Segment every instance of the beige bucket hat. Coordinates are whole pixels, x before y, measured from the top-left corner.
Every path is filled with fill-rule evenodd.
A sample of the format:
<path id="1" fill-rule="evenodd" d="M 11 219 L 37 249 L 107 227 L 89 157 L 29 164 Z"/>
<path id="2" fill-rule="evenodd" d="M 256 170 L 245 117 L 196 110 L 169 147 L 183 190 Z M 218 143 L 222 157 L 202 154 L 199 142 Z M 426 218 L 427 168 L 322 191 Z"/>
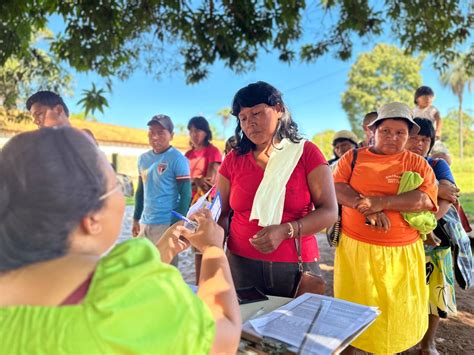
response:
<path id="1" fill-rule="evenodd" d="M 347 130 L 342 130 L 337 132 L 336 132 L 333 138 L 332 145 L 334 146 L 336 140 L 341 139 L 349 140 L 350 141 L 356 145 L 358 145 L 358 139 L 356 135 L 352 132 Z"/>
<path id="2" fill-rule="evenodd" d="M 410 131 L 410 135 L 415 135 L 419 132 L 420 128 L 413 119 L 413 112 L 408 105 L 398 102 L 393 102 L 382 106 L 377 112 L 378 116 L 368 127 L 374 131 L 375 123 L 385 119 L 398 118 L 404 119 L 408 121 L 413 125 Z"/>

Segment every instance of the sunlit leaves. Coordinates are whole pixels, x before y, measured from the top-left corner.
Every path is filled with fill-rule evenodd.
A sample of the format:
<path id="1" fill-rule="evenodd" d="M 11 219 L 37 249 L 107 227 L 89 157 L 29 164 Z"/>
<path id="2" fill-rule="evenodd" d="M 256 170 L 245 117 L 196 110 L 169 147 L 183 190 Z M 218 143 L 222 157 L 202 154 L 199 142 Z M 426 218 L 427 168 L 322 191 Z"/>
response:
<path id="1" fill-rule="evenodd" d="M 371 52 L 361 54 L 349 72 L 348 87 L 342 96 L 342 105 L 348 116 L 353 131 L 362 137 L 361 126 L 361 121 L 366 113 L 377 110 L 383 104 L 394 101 L 403 102 L 413 107 L 413 96 L 415 91 L 421 84 L 421 75 L 419 74 L 421 67 L 421 58 L 415 58 L 410 55 L 405 54 L 402 50 L 394 46 L 383 44 L 379 44 Z"/>
<path id="2" fill-rule="evenodd" d="M 58 16 L 65 22 L 65 28 L 57 34 L 51 44 L 51 51 L 79 71 L 94 71 L 105 77 L 116 76 L 122 79 L 141 66 L 156 76 L 167 70 L 183 69 L 188 83 L 195 83 L 206 78 L 213 63 L 220 62 L 237 73 L 253 69 L 260 52 L 271 52 L 282 61 L 291 62 L 298 58 L 312 62 L 328 52 L 343 60 L 349 59 L 353 52 L 354 41 L 359 37 L 365 40 L 374 40 L 384 30 L 391 30 L 391 34 L 408 53 L 421 52 L 434 54 L 436 67 L 442 70 L 455 58 L 460 47 L 470 39 L 474 25 L 474 4 L 468 0 L 390 0 L 380 1 L 358 0 L 324 0 L 307 3 L 301 0 L 213 0 L 193 1 L 171 0 L 41 0 L 3 0 L 0 4 L 0 65 L 13 56 L 20 58 L 28 52 L 31 36 L 35 29 L 45 28 L 51 16 Z M 474 47 L 470 47 L 466 62 L 469 67 L 474 67 Z M 322 18 L 331 19 L 325 23 Z"/>
<path id="3" fill-rule="evenodd" d="M 71 93 L 71 84 L 72 78 L 70 74 L 61 66 L 59 61 L 44 51 L 33 47 L 20 59 L 11 56 L 0 68 L 0 103 L 7 108 L 14 108 L 18 106 L 23 106 L 18 104 L 26 101 L 27 97 L 39 90 L 49 90 L 60 93 L 62 95 Z"/>

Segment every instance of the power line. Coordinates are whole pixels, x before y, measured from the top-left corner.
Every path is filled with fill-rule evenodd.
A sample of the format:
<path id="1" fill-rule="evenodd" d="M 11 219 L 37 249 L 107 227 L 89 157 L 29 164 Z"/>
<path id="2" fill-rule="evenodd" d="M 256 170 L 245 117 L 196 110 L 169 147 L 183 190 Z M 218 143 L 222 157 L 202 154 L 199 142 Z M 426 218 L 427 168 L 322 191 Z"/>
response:
<path id="1" fill-rule="evenodd" d="M 347 70 L 348 69 L 344 68 L 337 71 L 330 73 L 324 75 L 320 77 L 292 88 L 288 89 L 282 92 L 285 94 L 291 91 L 292 91 L 311 85 L 321 80 L 341 73 Z"/>
<path id="2" fill-rule="evenodd" d="M 291 106 L 294 107 L 304 105 L 309 103 L 313 103 L 319 99 L 323 97 L 329 96 L 340 93 L 340 90 L 337 90 L 330 92 L 315 96 L 309 99 L 299 103 L 292 103 Z"/>

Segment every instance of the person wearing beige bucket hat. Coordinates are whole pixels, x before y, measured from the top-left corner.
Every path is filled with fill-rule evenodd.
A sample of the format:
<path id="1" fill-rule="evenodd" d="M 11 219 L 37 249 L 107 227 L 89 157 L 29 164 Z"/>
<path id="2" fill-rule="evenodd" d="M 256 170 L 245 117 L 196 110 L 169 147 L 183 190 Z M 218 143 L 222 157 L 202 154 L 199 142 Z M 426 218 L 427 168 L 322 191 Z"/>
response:
<path id="1" fill-rule="evenodd" d="M 382 106 L 378 111 L 378 117 L 369 125 L 374 133 L 374 144 L 357 150 L 357 161 L 352 165 L 354 150 L 348 152 L 340 158 L 333 174 L 338 202 L 342 207 L 342 232 L 335 256 L 334 281 L 334 297 L 362 304 L 380 307 L 381 314 L 373 324 L 350 345 L 370 353 L 399 353 L 415 345 L 424 337 L 428 324 L 426 313 L 428 302 L 423 242 L 417 230 L 404 221 L 401 212 L 437 211 L 437 186 L 433 171 L 424 158 L 404 149 L 410 134 L 416 134 L 420 128 L 414 121 L 410 108 L 402 103 L 394 102 Z M 424 180 L 416 190 L 398 194 L 401 177 L 406 172 L 418 173 Z"/>
<path id="2" fill-rule="evenodd" d="M 377 111 L 378 115 L 376 119 L 370 123 L 368 127 L 374 130 L 380 125 L 383 120 L 390 119 L 403 119 L 409 122 L 409 131 L 410 135 L 415 135 L 419 132 L 420 128 L 416 123 L 413 118 L 413 113 L 409 106 L 403 103 L 397 102 L 393 102 L 383 106 Z"/>
<path id="3" fill-rule="evenodd" d="M 347 130 L 342 130 L 335 133 L 332 143 L 333 149 L 334 158 L 330 159 L 328 163 L 331 168 L 334 169 L 335 165 L 341 156 L 345 154 L 349 150 L 359 147 L 357 143 L 358 139 L 356 135 L 352 132 Z"/>

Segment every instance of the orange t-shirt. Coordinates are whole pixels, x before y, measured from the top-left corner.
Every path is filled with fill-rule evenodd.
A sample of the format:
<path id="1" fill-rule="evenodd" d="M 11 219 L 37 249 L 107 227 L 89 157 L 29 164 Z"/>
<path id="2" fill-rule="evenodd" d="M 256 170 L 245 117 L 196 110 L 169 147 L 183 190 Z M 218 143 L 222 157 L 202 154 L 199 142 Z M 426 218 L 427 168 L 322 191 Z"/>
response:
<path id="1" fill-rule="evenodd" d="M 391 155 L 381 155 L 370 152 L 368 148 L 362 148 L 358 150 L 358 154 L 354 169 L 351 177 L 351 164 L 353 156 L 353 149 L 341 157 L 333 174 L 335 183 L 347 183 L 356 191 L 366 196 L 386 196 L 397 195 L 401 177 L 404 172 L 410 171 L 419 173 L 424 180 L 418 190 L 426 193 L 433 202 L 437 211 L 437 184 L 433 170 L 424 158 L 414 153 L 407 151 Z M 357 240 L 372 244 L 388 246 L 402 246 L 411 244 L 418 240 L 419 236 L 418 231 L 408 225 L 399 211 L 388 210 L 384 211 L 392 224 L 388 232 L 370 227 L 365 224 L 365 217 L 355 209 L 343 206 L 342 213 L 342 229 L 344 233 Z"/>

